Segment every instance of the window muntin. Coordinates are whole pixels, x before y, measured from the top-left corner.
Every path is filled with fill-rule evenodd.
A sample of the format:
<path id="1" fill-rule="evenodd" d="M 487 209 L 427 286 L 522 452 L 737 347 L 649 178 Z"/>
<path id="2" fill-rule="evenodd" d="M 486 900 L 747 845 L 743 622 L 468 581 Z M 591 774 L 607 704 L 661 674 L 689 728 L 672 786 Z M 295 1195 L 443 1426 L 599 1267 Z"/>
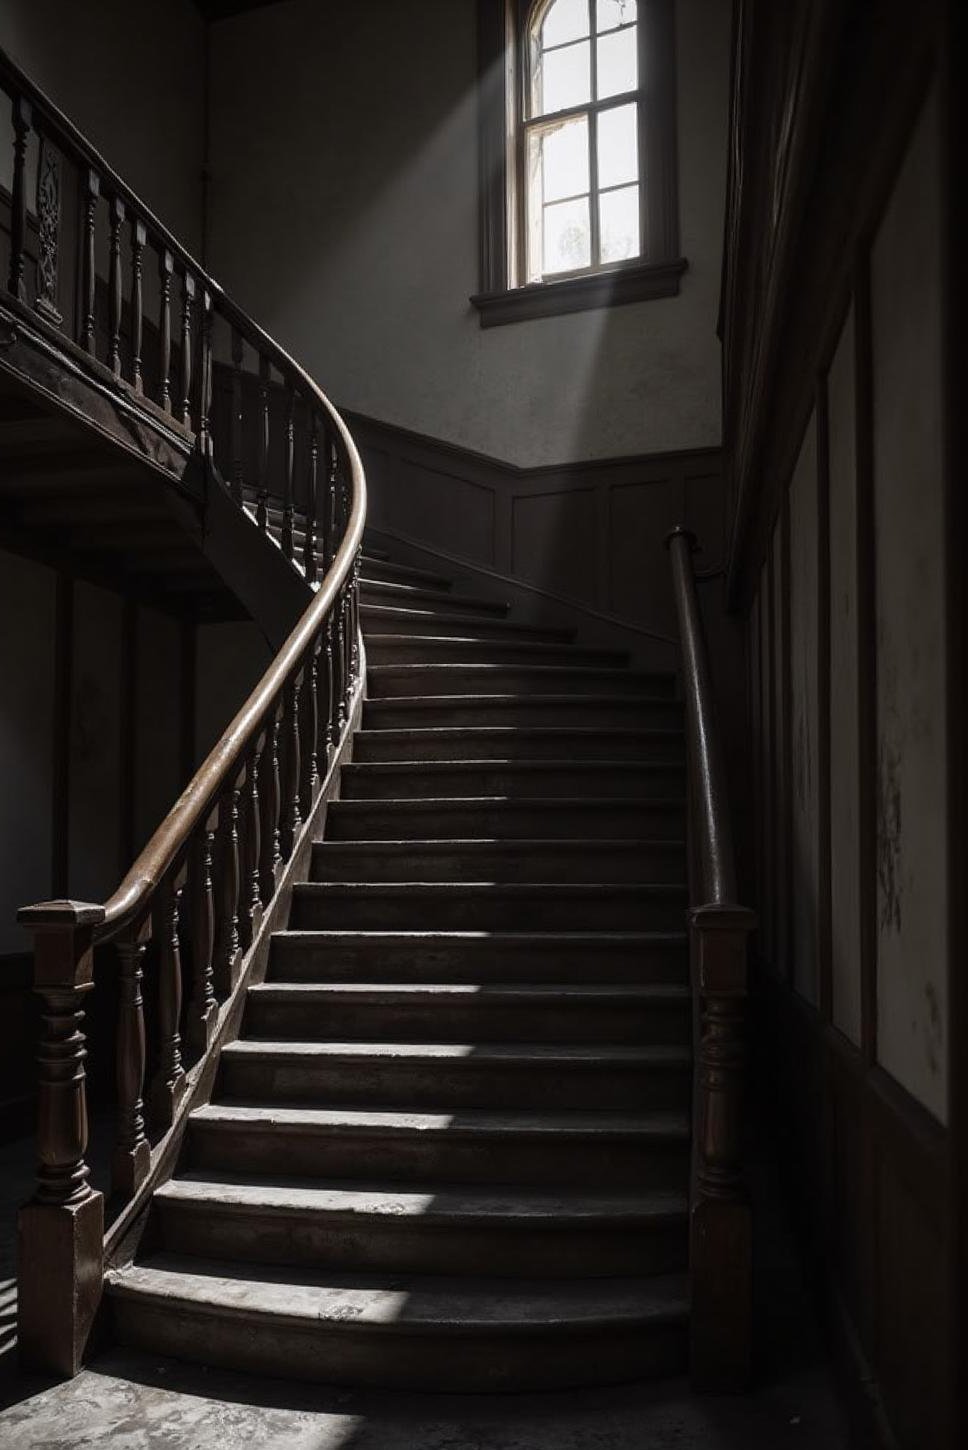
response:
<path id="1" fill-rule="evenodd" d="M 597 270 L 641 257 L 644 228 L 640 168 L 642 109 L 639 89 L 640 41 L 636 0 L 545 0 L 532 8 L 526 39 L 523 133 L 524 141 L 524 246 L 527 283 Z"/>

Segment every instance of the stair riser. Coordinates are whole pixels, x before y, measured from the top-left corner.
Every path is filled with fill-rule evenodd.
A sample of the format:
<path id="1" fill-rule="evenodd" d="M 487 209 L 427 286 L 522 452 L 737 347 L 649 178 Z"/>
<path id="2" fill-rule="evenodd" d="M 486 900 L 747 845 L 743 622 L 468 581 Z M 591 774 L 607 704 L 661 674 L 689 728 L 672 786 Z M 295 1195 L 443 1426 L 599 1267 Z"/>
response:
<path id="1" fill-rule="evenodd" d="M 422 770 L 416 766 L 387 770 L 360 765 L 344 768 L 341 773 L 341 798 L 349 800 L 455 799 L 492 796 L 529 799 L 591 796 L 624 799 L 634 795 L 658 799 L 684 799 L 684 775 L 676 766 L 611 765 L 605 770 L 566 765 L 549 770 L 530 766 L 508 771 L 496 766 L 471 769 L 448 769 L 445 764 L 433 770 Z"/>
<path id="2" fill-rule="evenodd" d="M 447 1108 L 516 1108 L 524 1104 L 563 1110 L 611 1108 L 629 1109 L 683 1110 L 688 1106 L 690 1078 L 688 1070 L 617 1065 L 614 1061 L 585 1063 L 495 1061 L 472 1057 L 422 1060 L 354 1058 L 349 1051 L 345 1055 L 308 1058 L 233 1056 L 223 1052 L 219 1069 L 219 1093 L 241 1101 L 424 1110 Z"/>
<path id="3" fill-rule="evenodd" d="M 406 1320 L 374 1330 L 361 1326 L 297 1328 L 252 1316 L 227 1317 L 218 1312 L 183 1311 L 172 1305 L 113 1300 L 112 1317 L 116 1336 L 124 1343 L 148 1352 L 253 1373 L 362 1387 L 455 1392 L 493 1392 L 617 1383 L 680 1373 L 687 1365 L 687 1331 L 683 1325 L 618 1330 L 596 1325 L 594 1332 L 475 1333 L 465 1335 L 408 1329 Z"/>
<path id="4" fill-rule="evenodd" d="M 270 980 L 308 982 L 421 982 L 436 981 L 460 983 L 517 982 L 595 983 L 599 982 L 682 983 L 687 980 L 688 964 L 685 945 L 636 943 L 607 948 L 556 943 L 552 950 L 542 951 L 530 945 L 494 944 L 485 939 L 451 943 L 404 944 L 333 939 L 312 942 L 276 937 L 271 945 Z"/>
<path id="5" fill-rule="evenodd" d="M 435 803 L 431 808 L 387 810 L 378 803 L 333 803 L 328 811 L 327 838 L 333 840 L 375 841 L 457 839 L 529 839 L 580 838 L 681 840 L 684 829 L 683 808 L 673 805 L 663 809 L 655 805 L 629 807 L 607 804 L 584 807 L 557 804 L 549 797 L 546 804 L 539 808 L 511 803 L 498 809 L 466 803 Z"/>
<path id="6" fill-rule="evenodd" d="M 682 883 L 685 875 L 684 849 L 680 844 L 623 850 L 610 845 L 556 851 L 554 847 L 515 849 L 513 845 L 483 843 L 485 850 L 454 847 L 434 852 L 415 841 L 402 849 L 358 848 L 331 843 L 315 847 L 312 863 L 313 881 L 378 882 L 422 881 L 569 882 Z"/>
<path id="7" fill-rule="evenodd" d="M 423 617 L 414 610 L 402 618 L 365 605 L 361 608 L 361 622 L 365 634 L 389 634 L 405 636 L 465 638 L 502 643 L 515 640 L 524 640 L 550 644 L 570 644 L 570 631 L 521 625 L 503 621 L 490 623 L 486 617 L 460 616 L 455 620 L 445 613 Z"/>
<path id="8" fill-rule="evenodd" d="M 452 587 L 452 581 L 442 576 L 410 566 L 386 561 L 368 560 L 362 567 L 362 575 L 368 583 L 398 583 L 411 584 L 421 589 L 448 594 Z"/>
<path id="9" fill-rule="evenodd" d="M 286 1125 L 246 1123 L 241 1131 L 193 1119 L 189 1125 L 189 1166 L 202 1171 L 275 1174 L 421 1184 L 431 1180 L 473 1184 L 515 1183 L 524 1186 L 560 1186 L 683 1190 L 688 1181 L 689 1151 L 686 1142 L 598 1141 L 579 1135 L 549 1135 L 542 1140 L 529 1135 L 476 1135 L 466 1138 L 455 1132 L 376 1135 L 352 1131 L 293 1130 Z"/>
<path id="10" fill-rule="evenodd" d="M 389 605 L 438 608 L 444 608 L 447 612 L 503 618 L 508 613 L 508 606 L 505 602 L 493 601 L 436 589 L 422 588 L 408 584 L 376 581 L 361 577 L 360 586 L 360 596 L 361 604 Z"/>
<path id="11" fill-rule="evenodd" d="M 671 899 L 630 893 L 629 897 L 610 897 L 604 889 L 581 899 L 562 896 L 543 898 L 524 893 L 511 898 L 465 896 L 381 895 L 379 888 L 345 897 L 337 894 L 315 895 L 297 888 L 293 900 L 291 924 L 296 930 L 482 930 L 685 930 L 687 904 L 678 890 Z"/>
<path id="12" fill-rule="evenodd" d="M 639 729 L 679 727 L 682 709 L 676 701 L 654 701 L 629 698 L 617 704 L 613 701 L 599 703 L 577 697 L 550 703 L 519 698 L 510 703 L 487 703 L 481 700 L 461 700 L 459 696 L 444 703 L 431 705 L 412 705 L 400 700 L 369 700 L 363 706 L 363 726 L 370 729 L 470 728 L 495 726 L 506 727 L 584 728 L 589 727 Z M 482 690 L 484 695 L 496 693 L 496 688 Z"/>
<path id="13" fill-rule="evenodd" d="M 367 641 L 367 658 L 370 665 L 387 665 L 444 663 L 463 664 L 467 663 L 506 664 L 565 665 L 577 667 L 617 667 L 626 663 L 626 657 L 619 653 L 569 645 L 556 647 L 529 642 L 475 641 L 464 638 L 453 641 L 427 638 L 409 639 L 403 636 L 390 640 L 371 634 Z"/>
<path id="14" fill-rule="evenodd" d="M 277 1040 L 331 1037 L 340 1040 L 419 1042 L 461 1041 L 570 1043 L 574 1041 L 689 1046 L 691 1022 L 688 1002 L 677 1006 L 599 1005 L 583 1002 L 563 1006 L 547 1003 L 495 1007 L 482 1000 L 460 1005 L 342 1004 L 337 998 L 318 1004 L 264 1002 L 254 995 L 247 1000 L 244 1034 Z"/>
<path id="15" fill-rule="evenodd" d="M 207 1201 L 203 1207 L 158 1201 L 153 1210 L 163 1246 L 173 1252 L 202 1257 L 346 1271 L 475 1275 L 487 1264 L 488 1273 L 507 1277 L 650 1275 L 684 1270 L 687 1263 L 686 1222 L 591 1218 L 580 1226 L 561 1226 L 544 1218 L 538 1225 L 504 1219 L 469 1220 L 454 1225 L 426 1218 L 410 1219 L 388 1215 L 283 1213 L 221 1208 Z"/>
<path id="16" fill-rule="evenodd" d="M 490 668 L 473 665 L 457 664 L 449 668 L 434 664 L 423 666 L 400 666 L 394 665 L 369 665 L 367 673 L 368 697 L 373 698 L 401 698 L 456 694 L 500 693 L 521 696 L 556 694 L 573 696 L 592 695 L 614 692 L 631 697 L 661 698 L 672 691 L 660 678 L 623 672 L 609 673 L 604 679 L 594 669 L 587 674 L 565 668 L 550 678 L 537 672 L 537 666 L 512 667 L 500 665 Z"/>
<path id="17" fill-rule="evenodd" d="M 462 731 L 452 736 L 436 737 L 431 732 L 364 732 L 357 734 L 354 743 L 354 760 L 360 763 L 417 761 L 524 760 L 559 759 L 574 761 L 582 759 L 681 764 L 683 759 L 683 741 L 676 734 L 668 738 L 625 738 L 604 731 L 587 736 L 577 734 L 564 736 L 515 734 L 488 735 Z"/>

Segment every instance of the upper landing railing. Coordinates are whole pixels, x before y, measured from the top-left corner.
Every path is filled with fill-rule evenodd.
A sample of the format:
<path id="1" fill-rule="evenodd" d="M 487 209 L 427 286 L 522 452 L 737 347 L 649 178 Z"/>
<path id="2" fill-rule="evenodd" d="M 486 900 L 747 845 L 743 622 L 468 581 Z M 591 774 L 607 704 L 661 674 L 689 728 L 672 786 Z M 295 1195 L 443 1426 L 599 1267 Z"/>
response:
<path id="1" fill-rule="evenodd" d="M 117 958 L 116 1015 L 114 1062 L 118 1119 L 110 1184 L 115 1227 L 133 1221 L 171 1152 L 193 1091 L 202 1090 L 213 1044 L 239 1000 L 240 977 L 348 729 L 362 671 L 358 610 L 358 561 L 366 508 L 364 472 L 349 432 L 314 381 L 220 289 L 59 111 L 0 52 L 0 88 L 11 98 L 13 129 L 9 242 L 4 315 L 66 373 L 81 377 L 203 465 L 202 476 L 243 504 L 243 485 L 251 483 L 258 501 L 251 527 L 266 530 L 271 456 L 281 470 L 282 550 L 319 588 L 306 590 L 307 607 L 270 667 L 116 889 L 104 903 L 54 901 L 23 908 L 19 918 L 35 937 L 35 988 L 42 1001 L 36 1193 L 20 1217 L 19 1316 L 21 1353 L 35 1367 L 70 1374 L 78 1369 L 100 1297 L 105 1252 L 104 1197 L 89 1181 L 84 999 L 103 969 L 94 949 L 112 942 Z M 294 559 L 293 514 L 297 475 L 307 520 L 301 560 Z M 212 416 L 214 362 L 227 358 L 221 416 Z M 151 990 L 141 994 L 146 966 Z"/>

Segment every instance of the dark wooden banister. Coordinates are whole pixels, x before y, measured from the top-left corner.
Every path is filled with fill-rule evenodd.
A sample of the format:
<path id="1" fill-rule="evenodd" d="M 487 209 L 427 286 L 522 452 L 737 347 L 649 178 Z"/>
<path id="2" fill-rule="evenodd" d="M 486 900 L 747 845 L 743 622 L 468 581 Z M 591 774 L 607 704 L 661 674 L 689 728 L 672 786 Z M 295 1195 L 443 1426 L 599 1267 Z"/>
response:
<path id="1" fill-rule="evenodd" d="M 743 1168 L 743 1094 L 748 938 L 755 925 L 755 914 L 738 903 L 724 749 L 715 711 L 715 698 L 692 560 L 697 540 L 681 527 L 667 537 L 679 624 L 688 761 L 688 831 L 693 869 L 690 885 L 690 955 L 697 1010 L 693 1165 L 690 1206 L 691 1372 L 695 1384 L 711 1390 L 740 1389 L 749 1381 L 751 1356 L 752 1236 L 751 1215 Z"/>
<path id="2" fill-rule="evenodd" d="M 110 1175 L 117 1229 L 138 1212 L 163 1165 L 218 1034 L 229 1022 L 249 953 L 350 728 L 363 677 L 357 579 L 367 500 L 364 471 L 350 433 L 314 379 L 223 291 L 67 119 L 1 50 L 0 88 L 12 98 L 14 139 L 10 264 L 1 303 L 13 323 L 76 373 L 85 370 L 96 388 L 175 446 L 176 463 L 194 454 L 202 463 L 201 505 L 210 507 L 210 489 L 221 489 L 253 530 L 268 534 L 273 370 L 282 378 L 284 404 L 283 557 L 304 579 L 308 604 L 253 691 L 111 896 L 103 903 L 55 901 L 24 907 L 17 917 L 34 935 L 34 986 L 43 1006 L 39 1060 L 37 1189 L 19 1217 L 19 1335 L 22 1358 L 34 1368 L 70 1374 L 79 1368 L 99 1303 L 105 1258 L 104 1195 L 89 1183 L 84 998 L 94 985 L 94 948 L 113 942 L 119 961 L 116 1065 L 118 1130 Z M 58 148 L 80 168 L 76 243 L 80 281 L 72 317 L 65 321 L 58 304 L 58 255 L 62 225 L 60 161 L 51 148 Z M 155 396 L 150 398 L 142 358 L 144 257 L 149 246 L 156 251 L 159 266 L 158 371 Z M 31 296 L 27 249 L 27 145 L 32 132 L 39 136 L 37 285 Z M 227 328 L 229 390 L 219 446 L 213 426 L 214 320 Z M 246 407 L 259 443 L 255 517 L 245 508 L 242 427 Z M 303 558 L 295 559 L 293 528 L 297 467 L 306 476 Z M 110 252 L 107 279 L 95 274 L 97 208 L 107 207 Z M 122 345 L 124 238 L 130 239 L 130 346 L 127 360 Z M 157 991 L 147 1005 L 140 990 L 149 945 Z M 190 957 L 191 997 L 183 1002 L 183 951 Z M 254 353 L 256 368 L 245 370 L 245 347 Z"/>

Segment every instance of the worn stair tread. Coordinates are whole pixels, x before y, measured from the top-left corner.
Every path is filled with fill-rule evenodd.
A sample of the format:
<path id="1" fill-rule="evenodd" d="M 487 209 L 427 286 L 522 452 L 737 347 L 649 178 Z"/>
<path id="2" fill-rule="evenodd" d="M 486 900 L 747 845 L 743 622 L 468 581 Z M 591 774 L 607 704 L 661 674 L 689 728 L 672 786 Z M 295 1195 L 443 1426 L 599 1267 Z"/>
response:
<path id="1" fill-rule="evenodd" d="M 561 1063 L 563 1067 L 584 1064 L 620 1066 L 632 1064 L 644 1067 L 688 1067 L 692 1060 L 691 1050 L 684 1047 L 661 1045 L 587 1043 L 567 1044 L 540 1042 L 453 1043 L 447 1042 L 425 1042 L 409 1043 L 383 1040 L 372 1042 L 349 1040 L 320 1041 L 276 1040 L 245 1038 L 223 1045 L 222 1059 L 245 1060 L 272 1058 L 308 1061 L 331 1058 L 350 1058 L 372 1061 L 388 1060 L 397 1061 L 451 1060 L 519 1065 Z"/>
<path id="2" fill-rule="evenodd" d="M 342 772 L 349 776 L 358 775 L 396 777 L 421 772 L 443 775 L 456 772 L 470 774 L 493 771 L 505 771 L 510 774 L 551 774 L 572 771 L 633 773 L 639 771 L 652 773 L 659 772 L 682 774 L 685 768 L 683 762 L 662 760 L 656 761 L 601 758 L 564 759 L 528 759 L 495 757 L 484 760 L 470 759 L 434 760 L 409 759 L 404 761 L 354 761 L 342 766 Z"/>
<path id="3" fill-rule="evenodd" d="M 425 603 L 438 603 L 444 599 L 450 608 L 471 609 L 499 616 L 505 616 L 510 608 L 509 602 L 447 591 L 425 589 L 413 584 L 362 578 L 359 584 L 372 595 L 403 601 L 417 601 Z"/>
<path id="4" fill-rule="evenodd" d="M 329 882 L 311 881 L 296 883 L 293 888 L 294 895 L 307 900 L 323 900 L 330 898 L 367 900 L 395 898 L 407 900 L 482 899 L 501 897 L 513 900 L 539 896 L 547 900 L 569 901 L 576 899 L 598 901 L 607 896 L 633 902 L 652 898 L 685 897 L 686 887 L 684 882 L 633 883 L 629 882 L 566 882 L 514 881 L 510 882 L 472 881 L 378 881 Z"/>
<path id="5" fill-rule="evenodd" d="M 416 809 L 441 810 L 457 807 L 482 806 L 520 810 L 530 807 L 540 810 L 564 810 L 577 808 L 642 809 L 682 810 L 684 802 L 681 798 L 644 796 L 601 797 L 595 796 L 568 796 L 510 797 L 485 795 L 481 796 L 351 799 L 340 799 L 330 802 L 329 810 L 337 808 L 341 811 L 370 811 L 377 809 L 382 811 L 402 813 Z"/>
<path id="6" fill-rule="evenodd" d="M 480 942 L 493 944 L 498 952 L 503 947 L 518 945 L 541 949 L 556 950 L 567 944 L 595 949 L 611 945 L 621 945 L 646 947 L 650 945 L 686 945 L 686 932 L 662 930 L 617 930 L 599 931 L 571 930 L 560 932 L 461 930 L 444 928 L 419 930 L 287 929 L 273 933 L 273 939 L 283 939 L 292 943 L 314 944 L 328 939 L 334 942 L 367 942 L 376 945 L 410 945 L 426 942 L 436 945 L 449 942 Z"/>
<path id="7" fill-rule="evenodd" d="M 462 648 L 471 657 L 467 663 L 477 663 L 472 656 L 485 655 L 496 650 L 507 653 L 520 654 L 525 661 L 532 654 L 550 655 L 566 663 L 583 655 L 595 657 L 600 664 L 576 667 L 609 667 L 606 662 L 613 661 L 616 669 L 630 658 L 627 650 L 565 642 L 561 643 L 532 641 L 478 639 L 468 635 L 462 636 L 370 632 L 366 636 L 368 647 L 405 648 L 425 649 L 432 655 L 427 661 L 414 663 L 437 664 L 432 657 L 435 650 Z M 392 661 L 382 662 L 391 665 Z"/>
<path id="8" fill-rule="evenodd" d="M 583 854 L 589 851 L 589 841 L 583 838 L 482 838 L 431 838 L 420 840 L 411 838 L 394 841 L 342 841 L 325 839 L 314 844 L 314 852 L 350 856 L 384 855 L 390 857 L 412 853 L 449 855 L 456 852 L 483 856 L 506 850 L 516 855 L 525 855 L 533 851 L 552 851 L 562 854 Z M 610 850 L 633 854 L 646 850 L 658 850 L 673 855 L 686 849 L 683 838 L 647 838 L 620 837 L 613 839 L 595 838 L 594 851 Z"/>
<path id="9" fill-rule="evenodd" d="M 399 697 L 381 696 L 366 700 L 366 708 L 375 713 L 388 713 L 391 709 L 404 707 L 415 710 L 428 710 L 459 707 L 463 709 L 502 707 L 511 708 L 526 703 L 529 707 L 544 706 L 555 708 L 580 704 L 584 707 L 614 708 L 622 710 L 650 705 L 667 707 L 670 712 L 681 717 L 682 703 L 672 695 L 605 692 L 579 696 L 554 692 L 530 695 L 525 698 L 508 690 L 490 691 L 483 690 L 453 693 L 440 692 Z M 402 668 L 433 670 L 456 670 L 462 666 L 377 666 L 369 668 L 383 669 Z M 630 672 L 607 672 L 627 679 Z M 492 666 L 495 671 L 506 670 L 506 666 Z"/>
<path id="10" fill-rule="evenodd" d="M 172 1254 L 155 1254 L 143 1262 L 108 1273 L 107 1286 L 112 1296 L 136 1299 L 149 1298 L 195 1310 L 217 1310 L 220 1315 L 268 1318 L 279 1324 L 331 1325 L 351 1332 L 355 1327 L 416 1333 L 445 1330 L 456 1336 L 483 1331 L 532 1333 L 540 1329 L 567 1333 L 570 1327 L 587 1329 L 597 1324 L 686 1324 L 690 1307 L 685 1275 L 574 1280 L 525 1280 L 417 1275 L 306 1273 L 289 1266 L 279 1268 L 246 1266 L 244 1275 L 237 1263 L 198 1259 Z"/>
<path id="11" fill-rule="evenodd" d="M 419 1136 L 477 1140 L 504 1137 L 532 1140 L 627 1141 L 685 1143 L 691 1134 L 689 1114 L 668 1109 L 631 1112 L 621 1109 L 562 1110 L 469 1108 L 436 1111 L 383 1108 L 351 1108 L 220 1102 L 205 1105 L 191 1112 L 191 1120 L 246 1134 L 256 1127 L 313 1133 L 321 1131 L 376 1137 Z"/>
<path id="12" fill-rule="evenodd" d="M 370 678 L 387 679 L 399 675 L 407 679 L 427 678 L 445 680 L 466 676 L 485 684 L 496 675 L 503 674 L 526 680 L 536 678 L 548 684 L 550 693 L 554 693 L 554 683 L 573 677 L 587 682 L 599 681 L 604 685 L 616 685 L 618 693 L 637 694 L 647 683 L 655 689 L 657 698 L 672 698 L 671 694 L 662 694 L 661 685 L 666 682 L 671 690 L 673 676 L 655 671 L 636 671 L 614 667 L 571 664 L 549 664 L 454 663 L 429 661 L 425 663 L 374 664 L 367 667 Z"/>
<path id="13" fill-rule="evenodd" d="M 376 626 L 383 622 L 393 622 L 423 624 L 438 623 L 442 626 L 457 628 L 465 625 L 470 630 L 486 625 L 500 630 L 509 637 L 517 635 L 546 637 L 547 641 L 568 645 L 577 634 L 574 629 L 552 625 L 534 624 L 502 619 L 483 622 L 479 615 L 465 614 L 455 610 L 423 609 L 393 605 L 362 604 L 359 609 L 364 623 L 371 619 Z M 458 601 L 458 596 L 448 595 L 446 601 L 449 605 Z M 405 634 L 393 638 L 408 638 Z"/>
<path id="14" fill-rule="evenodd" d="M 691 1000 L 690 988 L 678 984 L 598 983 L 465 983 L 417 982 L 395 983 L 337 982 L 313 983 L 272 981 L 253 985 L 248 988 L 249 995 L 268 1002 L 317 1002 L 331 995 L 348 1002 L 356 998 L 365 1002 L 376 996 L 381 1003 L 410 1002 L 422 997 L 443 1005 L 450 999 L 461 1001 L 478 997 L 489 1004 L 525 1005 L 555 1002 L 638 1004 L 678 1006 Z"/>
<path id="15" fill-rule="evenodd" d="M 605 741 L 640 741 L 644 744 L 659 742 L 684 742 L 683 729 L 661 727 L 647 728 L 596 726 L 570 726 L 554 727 L 509 725 L 505 726 L 464 726 L 442 727 L 370 727 L 359 730 L 355 739 L 382 741 L 389 743 L 392 739 L 421 741 L 450 740 L 471 742 L 476 739 L 501 741 L 522 738 L 534 740 L 547 740 L 553 744 L 566 743 L 570 740 L 601 739 Z"/>
<path id="16" fill-rule="evenodd" d="M 559 1190 L 502 1185 L 335 1182 L 261 1175 L 244 1176 L 224 1174 L 191 1174 L 163 1183 L 154 1196 L 162 1202 L 199 1207 L 231 1207 L 268 1214 L 343 1214 L 360 1218 L 405 1217 L 434 1222 L 516 1221 L 545 1223 L 551 1229 L 568 1221 L 609 1220 L 657 1222 L 679 1219 L 687 1213 L 687 1195 L 671 1188 L 606 1193 L 587 1189 Z"/>

